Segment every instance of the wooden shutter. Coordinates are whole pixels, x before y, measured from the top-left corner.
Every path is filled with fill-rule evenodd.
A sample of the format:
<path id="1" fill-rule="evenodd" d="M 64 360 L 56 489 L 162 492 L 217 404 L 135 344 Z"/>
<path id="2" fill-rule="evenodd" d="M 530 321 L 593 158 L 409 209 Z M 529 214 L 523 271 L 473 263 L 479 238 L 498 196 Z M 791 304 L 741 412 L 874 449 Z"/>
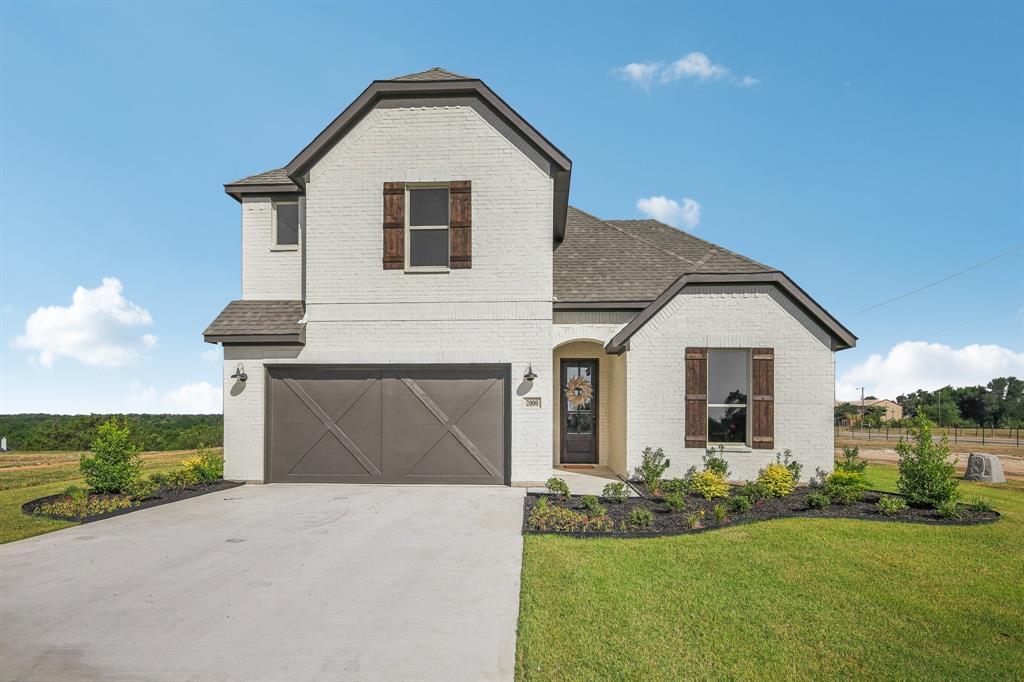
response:
<path id="1" fill-rule="evenodd" d="M 707 443 L 707 348 L 687 347 L 685 355 L 685 447 L 706 447 Z"/>
<path id="2" fill-rule="evenodd" d="M 752 398 L 751 402 L 752 412 L 751 418 L 752 430 L 752 447 L 756 449 L 774 449 L 774 348 L 753 348 L 752 353 Z"/>
<path id="3" fill-rule="evenodd" d="M 450 269 L 467 269 L 472 267 L 472 232 L 471 181 L 460 181 L 450 183 L 449 229 L 450 233 Z"/>
<path id="4" fill-rule="evenodd" d="M 404 247 L 405 243 L 405 182 L 385 182 L 383 189 L 383 269 L 403 269 L 405 265 Z"/>

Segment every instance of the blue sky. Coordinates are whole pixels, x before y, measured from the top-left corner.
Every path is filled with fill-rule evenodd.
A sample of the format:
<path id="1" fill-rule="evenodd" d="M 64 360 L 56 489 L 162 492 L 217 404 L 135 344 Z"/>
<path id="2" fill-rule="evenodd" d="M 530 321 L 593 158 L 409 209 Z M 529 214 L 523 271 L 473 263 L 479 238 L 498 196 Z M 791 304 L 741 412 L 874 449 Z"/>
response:
<path id="1" fill-rule="evenodd" d="M 652 4 L 524 5 L 114 4 L 0 3 L 0 298 L 0 412 L 200 411 L 219 405 L 219 361 L 200 333 L 227 301 L 240 295 L 238 205 L 221 191 L 223 182 L 285 164 L 373 80 L 438 66 L 482 78 L 574 161 L 571 203 L 606 218 L 640 217 L 642 206 L 696 234 L 783 270 L 861 337 L 858 348 L 836 355 L 841 396 L 862 385 L 877 393 L 982 381 L 1006 373 L 1024 374 L 1024 249 L 892 304 L 856 315 L 858 311 L 1024 244 L 1024 53 L 1019 45 L 1024 6 L 1018 4 Z"/>

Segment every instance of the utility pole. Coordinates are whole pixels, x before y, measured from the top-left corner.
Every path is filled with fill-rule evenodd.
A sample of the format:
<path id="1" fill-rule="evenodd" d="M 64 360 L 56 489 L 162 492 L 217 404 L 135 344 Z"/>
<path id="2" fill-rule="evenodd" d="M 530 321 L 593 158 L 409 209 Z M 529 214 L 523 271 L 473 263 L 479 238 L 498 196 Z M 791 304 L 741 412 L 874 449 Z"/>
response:
<path id="1" fill-rule="evenodd" d="M 865 415 L 865 405 L 864 403 L 865 387 L 855 387 L 860 389 L 861 395 L 861 418 L 860 423 L 862 427 L 864 425 Z"/>

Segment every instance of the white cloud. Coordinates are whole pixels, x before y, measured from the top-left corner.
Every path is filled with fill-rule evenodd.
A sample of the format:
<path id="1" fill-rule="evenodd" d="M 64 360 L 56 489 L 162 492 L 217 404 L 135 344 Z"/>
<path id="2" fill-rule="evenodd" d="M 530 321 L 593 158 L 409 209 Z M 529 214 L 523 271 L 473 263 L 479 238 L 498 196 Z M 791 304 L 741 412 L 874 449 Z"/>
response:
<path id="1" fill-rule="evenodd" d="M 152 317 L 147 310 L 126 300 L 122 294 L 123 286 L 117 278 L 104 277 L 100 286 L 94 289 L 76 287 L 70 307 L 52 306 L 39 308 L 26 319 L 24 334 L 14 339 L 13 346 L 38 351 L 38 360 L 43 366 L 52 367 L 57 357 L 66 356 L 88 365 L 117 367 L 130 364 L 143 358 L 143 349 L 156 345 L 157 337 L 151 334 L 139 335 L 134 328 L 152 324 Z"/>
<path id="2" fill-rule="evenodd" d="M 220 360 L 221 356 L 219 348 L 209 348 L 202 351 L 201 356 L 202 359 L 207 362 L 215 363 Z"/>
<path id="3" fill-rule="evenodd" d="M 160 395 L 153 386 L 143 387 L 136 383 L 129 389 L 127 401 L 131 409 L 149 413 L 157 412 L 183 414 L 214 414 L 222 412 L 222 390 L 207 382 L 187 383 Z"/>
<path id="4" fill-rule="evenodd" d="M 676 227 L 695 228 L 699 225 L 701 206 L 697 201 L 691 198 L 683 198 L 682 204 L 663 196 L 656 196 L 637 199 L 636 207 L 639 211 L 648 217 L 656 219 Z"/>
<path id="5" fill-rule="evenodd" d="M 918 389 L 933 390 L 947 385 L 958 386 L 983 385 L 993 378 L 1001 376 L 1024 376 L 1024 354 L 1019 354 L 998 345 L 970 345 L 957 349 L 946 345 L 919 341 L 905 341 L 894 346 L 885 357 L 875 354 L 843 373 L 837 382 L 836 393 L 838 399 L 860 399 L 859 387 L 864 386 L 866 395 L 894 399 L 898 396 Z"/>
<path id="6" fill-rule="evenodd" d="M 694 51 L 666 65 L 662 62 L 634 62 L 613 70 L 621 77 L 647 90 L 655 82 L 663 84 L 685 79 L 701 82 L 724 80 L 739 86 L 746 87 L 757 85 L 760 81 L 749 74 L 738 79 L 726 66 L 713 62 L 704 52 Z"/>

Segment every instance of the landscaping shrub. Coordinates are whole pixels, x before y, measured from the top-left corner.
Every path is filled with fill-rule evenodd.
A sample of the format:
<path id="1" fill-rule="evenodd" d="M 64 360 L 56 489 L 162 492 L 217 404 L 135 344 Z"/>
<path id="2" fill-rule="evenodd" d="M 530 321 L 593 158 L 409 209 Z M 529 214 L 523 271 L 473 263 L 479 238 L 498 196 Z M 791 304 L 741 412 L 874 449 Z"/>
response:
<path id="1" fill-rule="evenodd" d="M 670 467 L 670 460 L 666 460 L 663 450 L 659 448 L 655 450 L 650 447 L 646 447 L 642 453 L 642 461 L 640 466 L 636 468 L 635 472 L 637 477 L 644 482 L 649 491 L 653 493 L 659 489 L 659 484 L 664 473 Z"/>
<path id="2" fill-rule="evenodd" d="M 566 482 L 562 479 L 558 477 L 551 477 L 546 482 L 545 486 L 548 492 L 563 499 L 567 499 L 570 495 L 570 490 Z"/>
<path id="3" fill-rule="evenodd" d="M 130 498 L 137 500 L 142 500 L 151 496 L 156 492 L 158 486 L 151 479 L 140 477 L 129 484 L 124 491 Z"/>
<path id="4" fill-rule="evenodd" d="M 776 497 L 780 498 L 792 493 L 794 489 L 794 483 L 791 471 L 784 464 L 778 463 L 773 463 L 766 466 L 760 473 L 758 477 L 757 482 L 766 497 Z"/>
<path id="5" fill-rule="evenodd" d="M 548 504 L 546 498 L 541 498 L 533 508 L 528 518 L 529 527 L 536 530 L 573 532 L 582 530 L 585 524 L 585 516 L 572 510 Z"/>
<path id="6" fill-rule="evenodd" d="M 628 522 L 631 527 L 636 528 L 648 528 L 653 526 L 654 521 L 653 514 L 648 510 L 641 507 L 632 509 L 628 517 Z"/>
<path id="7" fill-rule="evenodd" d="M 159 488 L 167 484 L 167 474 L 160 472 L 156 472 L 149 475 L 149 480 Z"/>
<path id="8" fill-rule="evenodd" d="M 877 503 L 877 507 L 883 515 L 890 516 L 906 510 L 908 506 L 906 502 L 903 498 L 889 495 L 882 495 Z"/>
<path id="9" fill-rule="evenodd" d="M 605 485 L 602 491 L 602 497 L 611 502 L 618 504 L 624 503 L 628 497 L 627 489 L 625 484 L 621 482 L 613 482 Z"/>
<path id="10" fill-rule="evenodd" d="M 855 446 L 847 446 L 843 448 L 843 459 L 837 462 L 835 466 L 836 470 L 846 471 L 863 474 L 865 472 L 868 462 L 859 458 L 859 447 Z"/>
<path id="11" fill-rule="evenodd" d="M 745 512 L 750 510 L 754 504 L 751 498 L 745 495 L 738 495 L 730 498 L 730 508 L 735 512 Z"/>
<path id="12" fill-rule="evenodd" d="M 689 491 L 689 483 L 686 479 L 680 478 L 675 478 L 671 479 L 663 480 L 660 483 L 660 487 L 663 494 L 671 494 L 675 493 L 684 494 Z"/>
<path id="13" fill-rule="evenodd" d="M 92 497 L 83 489 L 73 485 L 64 491 L 64 496 L 53 501 L 42 505 L 36 509 L 35 514 L 59 516 L 71 518 L 93 516 L 138 505 L 138 503 L 127 497 Z"/>
<path id="14" fill-rule="evenodd" d="M 711 471 L 719 474 L 724 478 L 728 478 L 729 472 L 727 460 L 724 457 L 724 446 L 719 445 L 716 447 L 708 447 L 703 457 L 704 467 L 705 471 Z"/>
<path id="15" fill-rule="evenodd" d="M 781 453 L 776 453 L 776 463 L 782 465 L 790 472 L 794 485 L 799 484 L 803 465 L 792 458 L 792 450 L 786 449 Z"/>
<path id="16" fill-rule="evenodd" d="M 753 504 L 766 498 L 767 496 L 763 487 L 756 481 L 754 482 L 748 482 L 741 486 L 737 491 L 737 495 L 747 497 Z"/>
<path id="17" fill-rule="evenodd" d="M 211 451 L 205 448 L 200 448 L 197 452 L 195 456 L 185 459 L 182 463 L 182 467 L 194 476 L 197 482 L 209 484 L 220 480 L 223 476 L 223 459 L 215 456 Z"/>
<path id="18" fill-rule="evenodd" d="M 718 497 L 728 497 L 729 491 L 728 485 L 723 477 L 719 474 L 712 471 L 706 470 L 692 474 L 690 481 L 690 489 L 695 494 L 700 495 L 709 500 Z"/>
<path id="19" fill-rule="evenodd" d="M 837 470 L 827 477 L 824 486 L 825 494 L 835 503 L 846 504 L 858 501 L 867 486 L 865 478 L 863 474 L 853 471 Z"/>
<path id="20" fill-rule="evenodd" d="M 913 421 L 914 427 L 909 429 L 914 443 L 902 440 L 895 446 L 899 457 L 899 474 L 897 482 L 897 488 L 911 504 L 929 506 L 937 508 L 944 503 L 955 502 L 959 494 L 954 465 L 950 460 L 948 438 L 944 435 L 939 443 L 935 443 L 932 439 L 931 423 L 920 413 Z"/>
<path id="21" fill-rule="evenodd" d="M 606 513 L 606 509 L 599 502 L 597 497 L 593 495 L 586 495 L 581 498 L 582 506 L 586 509 L 590 516 L 604 516 Z"/>
<path id="22" fill-rule="evenodd" d="M 194 473 L 184 468 L 180 468 L 171 471 L 166 476 L 166 485 L 171 488 L 180 489 L 196 484 L 199 482 Z"/>
<path id="23" fill-rule="evenodd" d="M 584 529 L 588 531 L 597 532 L 611 532 L 614 528 L 614 521 L 606 515 L 601 515 L 587 519 Z"/>
<path id="24" fill-rule="evenodd" d="M 971 500 L 968 505 L 970 508 L 976 511 L 986 513 L 994 511 L 994 507 L 992 503 L 988 498 L 980 497 L 976 497 Z"/>
<path id="25" fill-rule="evenodd" d="M 84 476 L 87 484 L 93 491 L 101 493 L 120 493 L 125 491 L 126 487 L 141 476 L 142 463 L 139 454 L 139 447 L 131 439 L 130 429 L 126 423 L 120 419 L 114 418 L 100 425 L 97 430 L 97 436 L 92 445 L 92 456 L 83 454 L 80 459 L 80 469 Z"/>
<path id="26" fill-rule="evenodd" d="M 724 504 L 719 503 L 714 506 L 713 511 L 713 515 L 716 521 L 716 522 L 720 523 L 725 520 L 726 516 L 726 508 Z"/>
<path id="27" fill-rule="evenodd" d="M 685 510 L 687 506 L 685 498 L 683 494 L 678 492 L 672 492 L 665 495 L 663 499 L 670 512 L 680 512 Z"/>
<path id="28" fill-rule="evenodd" d="M 699 511 L 689 515 L 687 518 L 688 527 L 692 528 L 698 528 L 702 527 L 705 514 L 704 510 L 699 510 Z"/>
<path id="29" fill-rule="evenodd" d="M 811 492 L 806 498 L 806 504 L 809 509 L 821 509 L 831 505 L 831 500 L 829 496 L 820 492 Z"/>
<path id="30" fill-rule="evenodd" d="M 939 503 L 936 507 L 936 509 L 941 517 L 945 519 L 955 520 L 960 519 L 962 515 L 957 502 L 956 499 L 949 499 Z"/>

